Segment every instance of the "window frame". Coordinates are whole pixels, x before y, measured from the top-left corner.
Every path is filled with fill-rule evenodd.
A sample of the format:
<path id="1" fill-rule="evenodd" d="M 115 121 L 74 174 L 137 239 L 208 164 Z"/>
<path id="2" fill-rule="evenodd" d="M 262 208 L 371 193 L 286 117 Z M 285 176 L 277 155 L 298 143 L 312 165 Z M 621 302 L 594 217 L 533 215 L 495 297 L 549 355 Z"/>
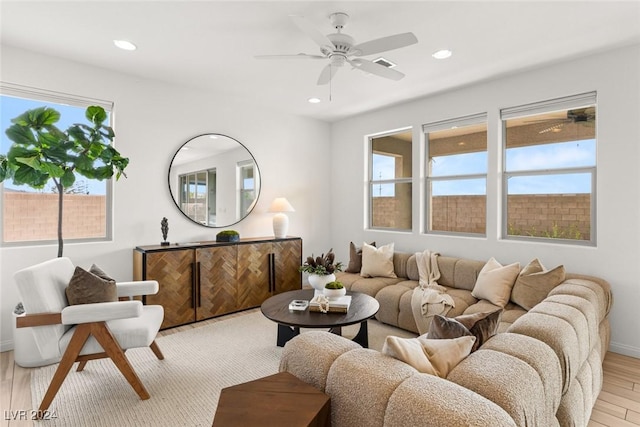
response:
<path id="1" fill-rule="evenodd" d="M 500 109 L 501 132 L 502 179 L 501 204 L 501 240 L 535 242 L 581 246 L 597 246 L 597 149 L 598 145 L 597 128 L 598 115 L 597 98 L 597 91 L 547 100 L 519 106 Z M 513 177 L 545 176 L 576 173 L 591 174 L 590 211 L 590 239 L 586 240 L 516 235 L 509 235 L 508 199 L 509 197 L 508 190 L 509 179 Z M 594 105 L 596 110 L 594 137 L 596 149 L 595 166 L 548 168 L 511 171 L 507 170 L 507 121 L 511 119 L 537 115 L 552 112 L 579 108 Z"/>
<path id="2" fill-rule="evenodd" d="M 52 103 L 85 109 L 89 106 L 95 105 L 103 107 L 109 116 L 108 126 L 113 127 L 115 122 L 114 102 L 101 99 L 87 97 L 59 92 L 0 81 L 0 96 L 13 97 L 37 102 Z M 103 180 L 105 184 L 105 237 L 67 238 L 63 237 L 65 244 L 101 242 L 113 241 L 114 218 L 113 205 L 113 179 Z M 0 248 L 11 248 L 53 245 L 58 243 L 57 238 L 45 240 L 16 241 L 8 242 L 4 241 L 4 221 L 0 221 Z M 5 190 L 3 181 L 0 185 L 0 212 L 4 212 L 4 198 Z M 115 147 L 115 141 L 111 144 Z"/>
<path id="3" fill-rule="evenodd" d="M 488 207 L 487 200 L 489 152 L 488 147 L 488 113 L 478 113 L 475 114 L 428 123 L 422 125 L 422 131 L 425 145 L 424 170 L 424 179 L 425 183 L 423 195 L 424 195 L 424 213 L 423 224 L 424 230 L 423 234 L 432 235 L 459 236 L 482 238 L 486 238 L 487 234 L 488 212 Z M 462 232 L 457 231 L 435 230 L 432 229 L 432 183 L 435 182 L 446 182 L 460 180 L 471 180 L 473 179 L 484 179 L 485 183 L 485 228 L 484 233 Z M 487 159 L 486 172 L 482 173 L 443 175 L 431 176 L 429 141 L 428 133 L 435 132 L 460 127 L 482 124 L 483 122 L 486 126 L 485 131 L 487 134 L 487 148 L 486 146 Z"/>
<path id="4" fill-rule="evenodd" d="M 367 220 L 366 229 L 370 230 L 409 233 L 413 231 L 413 177 L 414 173 L 412 170 L 412 176 L 390 179 L 383 179 L 375 180 L 373 177 L 373 154 L 377 152 L 373 148 L 373 140 L 409 132 L 412 132 L 413 127 L 407 127 L 370 135 L 367 138 L 367 181 L 366 186 L 367 208 Z M 373 221 L 374 212 L 373 209 L 373 187 L 376 185 L 384 185 L 387 184 L 410 184 L 412 187 L 411 194 L 412 196 L 410 212 L 412 219 L 410 228 L 397 228 L 374 226 Z M 411 162 L 413 162 L 413 139 L 411 142 Z"/>

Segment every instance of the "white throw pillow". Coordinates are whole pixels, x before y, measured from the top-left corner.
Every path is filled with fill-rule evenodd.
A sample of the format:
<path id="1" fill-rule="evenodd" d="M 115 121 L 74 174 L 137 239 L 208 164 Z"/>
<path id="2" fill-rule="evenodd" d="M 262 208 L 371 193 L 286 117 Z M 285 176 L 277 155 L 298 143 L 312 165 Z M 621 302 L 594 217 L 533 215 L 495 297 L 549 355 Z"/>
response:
<path id="1" fill-rule="evenodd" d="M 471 295 L 478 299 L 484 299 L 499 307 L 504 307 L 509 301 L 512 289 L 520 271 L 520 263 L 515 263 L 505 266 L 503 266 L 492 257 L 485 265 L 480 272 Z"/>
<path id="2" fill-rule="evenodd" d="M 377 248 L 368 244 L 363 241 L 362 254 L 362 267 L 360 273 L 361 277 L 382 277 L 395 278 L 397 277 L 394 271 L 393 259 L 394 251 L 394 242 Z"/>
<path id="3" fill-rule="evenodd" d="M 446 378 L 450 371 L 469 355 L 476 339 L 474 336 L 466 336 L 453 339 L 428 339 L 421 336 L 417 338 L 401 338 L 394 336 L 387 336 L 382 351 L 382 353 L 395 358 L 410 365 L 420 372 L 437 376 L 442 378 Z"/>

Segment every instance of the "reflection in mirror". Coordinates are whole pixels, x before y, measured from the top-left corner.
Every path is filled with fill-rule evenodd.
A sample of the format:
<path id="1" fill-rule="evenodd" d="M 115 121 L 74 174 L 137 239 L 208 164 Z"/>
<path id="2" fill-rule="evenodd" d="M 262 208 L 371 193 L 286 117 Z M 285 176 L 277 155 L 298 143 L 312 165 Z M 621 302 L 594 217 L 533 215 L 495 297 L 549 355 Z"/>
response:
<path id="1" fill-rule="evenodd" d="M 241 143 L 230 137 L 219 134 L 204 134 L 190 139 L 177 151 L 172 160 L 168 173 L 169 187 L 173 201 L 183 214 L 198 224 L 210 227 L 226 227 L 238 222 L 248 215 L 256 204 L 260 189 L 260 176 L 258 167 L 252 155 Z"/>

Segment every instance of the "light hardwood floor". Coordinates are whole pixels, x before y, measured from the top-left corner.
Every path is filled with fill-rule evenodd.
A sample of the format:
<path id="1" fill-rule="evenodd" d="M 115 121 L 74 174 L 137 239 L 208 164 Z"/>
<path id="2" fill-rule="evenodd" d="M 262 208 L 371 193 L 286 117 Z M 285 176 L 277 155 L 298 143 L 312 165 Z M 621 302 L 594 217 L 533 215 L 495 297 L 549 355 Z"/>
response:
<path id="1" fill-rule="evenodd" d="M 593 411 L 588 427 L 616 426 L 627 427 L 640 426 L 640 359 L 633 358 L 614 353 L 608 351 L 604 363 L 604 384 Z M 14 363 L 13 351 L 0 353 L 0 405 L 2 409 L 2 417 L 0 427 L 33 426 L 32 421 L 11 421 L 11 414 L 19 410 L 31 410 L 30 369 L 20 367 Z M 161 336 L 176 333 L 195 326 L 189 325 L 160 332 Z M 219 320 L 217 318 L 209 321 L 199 322 L 198 326 Z"/>

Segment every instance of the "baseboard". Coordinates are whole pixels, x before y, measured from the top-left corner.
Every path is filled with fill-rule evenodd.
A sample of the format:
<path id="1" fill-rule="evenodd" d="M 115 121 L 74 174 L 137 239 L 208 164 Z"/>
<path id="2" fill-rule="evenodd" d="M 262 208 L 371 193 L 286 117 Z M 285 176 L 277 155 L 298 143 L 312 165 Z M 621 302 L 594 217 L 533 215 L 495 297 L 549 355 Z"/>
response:
<path id="1" fill-rule="evenodd" d="M 611 342 L 609 346 L 609 351 L 636 358 L 640 359 L 640 348 L 618 343 Z"/>
<path id="2" fill-rule="evenodd" d="M 14 349 L 14 344 L 13 340 L 3 340 L 5 341 L 0 341 L 0 352 L 2 352 L 9 351 Z"/>

